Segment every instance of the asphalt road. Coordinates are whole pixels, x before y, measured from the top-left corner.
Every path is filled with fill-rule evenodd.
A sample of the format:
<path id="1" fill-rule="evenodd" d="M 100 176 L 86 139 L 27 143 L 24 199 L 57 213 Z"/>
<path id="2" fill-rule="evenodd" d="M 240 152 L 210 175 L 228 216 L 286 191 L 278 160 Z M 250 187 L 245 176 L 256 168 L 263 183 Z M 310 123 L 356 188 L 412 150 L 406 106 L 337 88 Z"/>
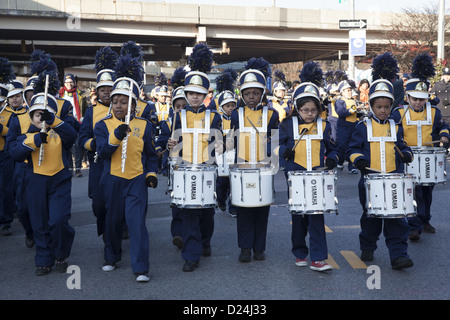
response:
<path id="1" fill-rule="evenodd" d="M 169 197 L 165 194 L 167 178 L 160 176 L 158 189 L 149 189 L 149 205 L 147 223 L 150 236 L 150 283 L 137 283 L 130 268 L 128 240 L 123 241 L 123 258 L 114 272 L 104 272 L 101 268 L 103 261 L 103 246 L 101 238 L 97 237 L 94 217 L 90 209 L 91 203 L 87 196 L 87 170 L 83 170 L 84 177 L 72 179 L 72 217 L 70 222 L 75 227 L 76 233 L 71 255 L 67 262 L 77 270 L 68 274 L 52 272 L 46 276 L 38 277 L 34 275 L 34 249 L 25 248 L 23 229 L 16 219 L 12 226 L 13 235 L 0 238 L 0 300 L 13 300 L 181 300 L 176 313 L 189 306 L 191 299 L 196 307 L 203 302 L 217 300 L 238 302 L 242 300 L 443 300 L 450 299 L 449 272 L 450 257 L 448 247 L 450 238 L 449 199 L 449 184 L 436 186 L 433 194 L 432 223 L 437 229 L 436 234 L 423 234 L 421 240 L 409 244 L 408 253 L 415 263 L 414 267 L 401 271 L 392 270 L 383 234 L 380 238 L 372 265 L 367 265 L 358 259 L 360 254 L 358 238 L 361 210 L 357 193 L 357 182 L 360 175 L 352 175 L 345 169 L 338 176 L 339 215 L 329 214 L 325 217 L 330 264 L 335 268 L 328 272 L 317 272 L 294 264 L 290 241 L 291 225 L 287 204 L 287 187 L 283 172 L 279 172 L 275 178 L 276 200 L 270 211 L 265 261 L 238 262 L 239 249 L 237 245 L 236 219 L 216 209 L 214 235 L 212 241 L 212 256 L 201 259 L 199 268 L 190 273 L 182 272 L 183 261 L 179 251 L 171 242 L 170 228 L 171 216 Z M 192 309 L 185 312 L 196 312 Z"/>

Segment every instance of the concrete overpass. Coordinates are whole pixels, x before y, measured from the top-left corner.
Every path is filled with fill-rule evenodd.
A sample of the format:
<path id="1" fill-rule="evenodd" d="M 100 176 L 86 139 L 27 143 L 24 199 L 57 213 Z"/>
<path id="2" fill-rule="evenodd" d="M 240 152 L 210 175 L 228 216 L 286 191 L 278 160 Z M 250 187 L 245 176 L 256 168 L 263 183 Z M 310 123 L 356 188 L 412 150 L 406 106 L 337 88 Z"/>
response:
<path id="1" fill-rule="evenodd" d="M 338 50 L 348 51 L 348 30 L 340 30 L 338 25 L 339 19 L 348 19 L 348 12 L 329 10 L 305 10 L 274 7 L 250 7 L 160 3 L 132 0 L 11 0 L 0 2 L 0 56 L 8 57 L 11 61 L 27 61 L 35 47 L 50 53 L 60 68 L 64 68 L 92 63 L 96 50 L 107 44 L 118 50 L 123 42 L 133 39 L 144 47 L 146 61 L 173 61 L 186 59 L 186 48 L 191 47 L 198 41 L 205 41 L 216 50 L 215 61 L 220 64 L 235 61 L 244 61 L 252 57 L 263 57 L 272 63 L 279 63 L 295 61 L 337 59 Z M 367 19 L 367 51 L 375 50 L 384 43 L 383 33 L 392 20 L 393 15 L 379 12 L 356 12 L 355 18 Z M 26 75 L 29 71 L 25 63 L 19 73 Z"/>

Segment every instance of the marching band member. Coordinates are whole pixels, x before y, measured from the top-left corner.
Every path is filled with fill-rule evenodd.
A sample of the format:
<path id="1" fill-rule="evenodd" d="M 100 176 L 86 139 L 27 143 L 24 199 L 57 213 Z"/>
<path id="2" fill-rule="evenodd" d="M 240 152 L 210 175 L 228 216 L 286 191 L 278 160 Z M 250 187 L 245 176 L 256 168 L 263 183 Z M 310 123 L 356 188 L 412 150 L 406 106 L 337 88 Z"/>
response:
<path id="1" fill-rule="evenodd" d="M 338 162 L 338 153 L 334 142 L 331 136 L 331 125 L 320 117 L 321 109 L 319 87 L 322 82 L 322 71 L 319 65 L 311 61 L 305 64 L 300 75 L 302 82 L 294 91 L 292 98 L 294 108 L 292 114 L 285 119 L 280 125 L 280 140 L 279 155 L 286 159 L 285 176 L 288 177 L 288 172 L 296 170 L 312 170 L 326 166 L 328 170 L 332 170 Z M 305 239 L 309 231 L 311 252 L 310 251 L 311 262 L 310 269 L 317 271 L 332 270 L 331 266 L 325 261 L 328 257 L 324 218 L 323 214 L 306 215 L 292 214 L 292 252 L 296 259 L 294 263 L 298 266 L 307 266 L 308 249 Z M 319 136 L 315 139 L 311 139 L 311 146 L 307 145 L 306 140 L 298 142 L 295 138 L 296 133 L 306 132 L 304 136 Z M 310 159 L 307 154 L 311 154 Z"/>
<path id="2" fill-rule="evenodd" d="M 93 213 L 96 218 L 98 236 L 104 234 L 106 209 L 103 194 L 103 189 L 99 184 L 103 168 L 103 159 L 98 156 L 96 140 L 94 134 L 94 130 L 96 123 L 104 118 L 108 115 L 111 103 L 111 93 L 115 79 L 115 66 L 118 56 L 108 45 L 97 51 L 95 58 L 95 68 L 97 81 L 96 88 L 98 96 L 97 102 L 94 106 L 87 108 L 84 118 L 80 128 L 79 137 L 79 143 L 87 152 L 90 165 L 89 173 L 88 192 L 89 199 L 92 199 L 92 207 Z"/>
<path id="3" fill-rule="evenodd" d="M 376 243 L 383 229 L 386 245 L 388 249 L 392 268 L 397 270 L 412 267 L 413 263 L 409 257 L 407 251 L 408 224 L 406 218 L 385 218 L 371 217 L 367 216 L 366 193 L 364 183 L 364 175 L 378 170 L 384 173 L 402 173 L 404 169 L 404 163 L 412 162 L 412 151 L 403 140 L 403 129 L 393 121 L 389 119 L 390 112 L 394 99 L 392 82 L 383 78 L 388 78 L 385 73 L 382 78 L 379 78 L 371 84 L 369 91 L 369 106 L 373 115 L 357 124 L 353 133 L 348 150 L 351 160 L 362 173 L 358 185 L 360 202 L 363 208 L 363 213 L 360 220 L 361 230 L 359 237 L 361 252 L 361 260 L 366 261 L 373 261 L 374 252 L 377 247 Z M 373 59 L 374 64 L 382 63 L 389 66 L 388 61 L 395 60 L 391 56 L 380 60 Z M 395 152 L 397 147 L 400 152 Z"/>
<path id="4" fill-rule="evenodd" d="M 227 138 L 232 138 L 233 135 L 230 129 L 231 125 L 231 117 L 232 111 L 236 108 L 237 100 L 234 91 L 234 83 L 237 78 L 237 73 L 231 69 L 225 69 L 221 75 L 216 78 L 217 89 L 219 98 L 218 99 L 219 112 L 222 117 L 222 123 L 223 141 L 226 146 Z M 221 211 L 226 211 L 227 206 L 226 201 L 230 193 L 230 181 L 229 176 L 217 176 L 216 189 L 218 206 Z M 236 217 L 236 210 L 230 199 L 229 198 L 228 203 L 229 212 L 232 217 Z M 222 157 L 224 164 L 227 160 L 227 152 L 220 154 L 215 157 Z M 234 163 L 234 156 L 233 161 Z"/>
<path id="5" fill-rule="evenodd" d="M 268 101 L 268 106 L 274 108 L 278 113 L 280 122 L 289 115 L 292 109 L 291 103 L 290 103 L 289 99 L 285 98 L 286 90 L 285 77 L 284 73 L 280 70 L 276 70 L 274 73 L 273 96 L 273 98 Z"/>
<path id="6" fill-rule="evenodd" d="M 199 43 L 194 48 L 188 60 L 191 71 L 186 75 L 184 90 L 188 104 L 180 113 L 175 114 L 174 125 L 174 130 L 182 130 L 179 138 L 169 139 L 168 146 L 171 151 L 178 144 L 182 142 L 180 150 L 180 156 L 183 162 L 196 165 L 211 162 L 208 144 L 215 144 L 214 133 L 220 132 L 221 118 L 217 112 L 206 109 L 204 102 L 210 86 L 210 81 L 207 74 L 211 69 L 213 58 L 213 53 L 205 44 Z M 210 242 L 214 229 L 214 208 L 193 209 L 189 208 L 182 208 L 181 213 L 183 224 L 183 246 L 180 254 L 185 262 L 182 269 L 185 273 L 193 271 L 198 267 L 201 256 L 210 256 L 211 252 Z"/>
<path id="7" fill-rule="evenodd" d="M 10 123 L 8 133 L 6 137 L 5 150 L 8 150 L 8 146 L 10 142 L 16 140 L 18 136 L 27 132 L 31 121 L 28 111 L 28 107 L 23 102 L 23 86 L 21 82 L 16 80 L 10 82 L 11 87 L 8 93 L 8 102 L 13 114 L 10 119 Z M 18 218 L 25 230 L 25 243 L 28 248 L 32 248 L 34 246 L 33 233 L 29 215 L 25 190 L 26 163 L 24 162 L 15 161 L 14 166 L 14 186 L 16 202 L 16 213 Z M 32 90 L 27 90 L 32 92 Z"/>
<path id="8" fill-rule="evenodd" d="M 241 75 L 239 79 L 239 86 L 241 97 L 240 106 L 232 112 L 231 119 L 231 129 L 235 131 L 236 163 L 249 163 L 253 164 L 262 163 L 269 163 L 269 158 L 271 155 L 271 145 L 270 140 L 271 134 L 271 130 L 277 130 L 279 123 L 278 113 L 273 109 L 263 104 L 266 99 L 265 91 L 266 89 L 266 77 L 270 75 L 270 66 L 268 62 L 262 58 L 251 58 L 246 65 L 246 70 Z M 261 207 L 242 207 L 236 206 L 237 212 L 237 225 L 238 245 L 241 250 L 239 257 L 239 262 L 250 262 L 252 249 L 254 260 L 265 260 L 265 255 L 267 227 L 270 205 Z M 254 129 L 253 125 L 259 126 L 258 132 Z"/>
<path id="9" fill-rule="evenodd" d="M 13 220 L 14 209 L 14 188 L 11 187 L 11 181 L 13 181 L 14 165 L 14 161 L 5 149 L 6 136 L 7 136 L 10 124 L 10 120 L 14 112 L 8 103 L 7 99 L 10 81 L 15 78 L 12 65 L 6 58 L 0 58 L 0 236 L 7 236 L 11 235 L 10 227 Z"/>
<path id="10" fill-rule="evenodd" d="M 158 182 L 156 177 L 157 157 L 153 144 L 151 122 L 145 119 L 135 117 L 133 113 L 139 96 L 140 85 L 143 75 L 143 68 L 138 58 L 133 58 L 128 54 L 119 56 L 116 66 L 116 77 L 111 94 L 111 114 L 101 120 L 95 125 L 94 134 L 97 144 L 97 152 L 103 160 L 103 172 L 100 183 L 104 188 L 104 194 L 106 206 L 105 229 L 104 243 L 105 243 L 103 271 L 111 271 L 115 269 L 115 264 L 122 259 L 122 235 L 125 221 L 128 228 L 130 240 L 130 252 L 131 268 L 137 282 L 146 282 L 150 280 L 148 275 L 149 267 L 149 241 L 148 232 L 145 222 L 147 211 L 148 194 L 147 187 L 157 188 Z"/>
<path id="11" fill-rule="evenodd" d="M 187 104 L 184 88 L 184 81 L 187 73 L 183 67 L 178 67 L 175 71 L 171 79 L 171 83 L 173 87 L 172 96 L 172 102 L 174 114 L 178 114 L 181 110 L 185 108 Z M 161 159 L 164 153 L 170 153 L 169 158 L 177 158 L 176 152 L 172 152 L 166 148 L 169 139 L 172 134 L 172 129 L 174 121 L 173 115 L 166 120 L 162 122 L 160 129 L 161 132 L 157 140 L 155 149 Z M 183 228 L 181 213 L 181 209 L 175 206 L 171 206 L 172 215 L 172 219 L 170 228 L 172 237 L 172 244 L 181 249 L 183 246 L 183 236 L 182 232 Z M 170 175 L 169 179 L 173 178 Z"/>
<path id="12" fill-rule="evenodd" d="M 402 126 L 404 131 L 405 141 L 409 146 L 414 146 L 421 147 L 426 145 L 431 146 L 433 141 L 439 141 L 444 145 L 444 149 L 449 147 L 449 127 L 442 119 L 440 110 L 436 106 L 432 105 L 428 102 L 429 96 L 428 90 L 429 86 L 428 78 L 434 76 L 435 72 L 431 57 L 427 54 L 420 54 L 414 59 L 411 74 L 412 78 L 406 82 L 406 100 L 409 105 L 401 106 L 393 110 L 392 117 L 398 124 Z M 415 193 L 417 205 L 417 215 L 408 219 L 410 229 L 409 240 L 419 240 L 422 231 L 434 233 L 436 229 L 430 224 L 431 214 L 432 193 L 434 186 L 415 185 Z"/>
<path id="13" fill-rule="evenodd" d="M 29 112 L 31 123 L 26 133 L 21 135 L 14 141 L 10 141 L 9 150 L 15 161 L 27 161 L 27 168 L 25 184 L 28 207 L 36 250 L 35 260 L 36 268 L 36 275 L 41 276 L 49 273 L 55 263 L 57 272 L 66 272 L 68 264 L 66 260 L 70 255 L 75 232 L 74 228 L 69 224 L 71 213 L 71 174 L 68 168 L 69 164 L 68 152 L 77 137 L 77 133 L 71 124 L 65 122 L 56 116 L 58 103 L 54 97 L 59 88 L 58 74 L 54 71 L 41 73 L 34 85 L 35 93 L 31 101 Z M 46 75 L 49 75 L 48 88 L 48 94 L 44 88 Z"/>
<path id="14" fill-rule="evenodd" d="M 348 159 L 348 156 L 345 152 L 348 146 L 354 129 L 358 121 L 358 118 L 356 102 L 352 97 L 352 87 L 349 80 L 342 80 L 338 85 L 338 89 L 340 93 L 341 97 L 335 101 L 335 110 L 339 117 L 337 121 L 337 146 L 340 153 L 338 169 L 342 171 L 344 161 L 348 160 L 348 168 L 351 173 L 357 174 L 357 170 Z"/>

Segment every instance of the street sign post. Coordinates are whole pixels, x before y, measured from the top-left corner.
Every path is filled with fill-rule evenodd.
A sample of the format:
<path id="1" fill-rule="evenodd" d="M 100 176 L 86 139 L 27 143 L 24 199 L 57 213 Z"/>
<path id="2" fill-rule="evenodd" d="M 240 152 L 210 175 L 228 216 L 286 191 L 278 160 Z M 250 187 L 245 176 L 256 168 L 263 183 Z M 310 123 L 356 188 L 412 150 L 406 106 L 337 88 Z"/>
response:
<path id="1" fill-rule="evenodd" d="M 350 51 L 349 54 L 353 56 L 365 56 L 366 54 L 366 30 L 362 29 L 353 29 L 349 30 L 349 47 Z"/>
<path id="2" fill-rule="evenodd" d="M 339 28 L 342 29 L 366 29 L 367 27 L 367 20 L 365 19 L 353 19 L 349 20 L 339 20 Z"/>

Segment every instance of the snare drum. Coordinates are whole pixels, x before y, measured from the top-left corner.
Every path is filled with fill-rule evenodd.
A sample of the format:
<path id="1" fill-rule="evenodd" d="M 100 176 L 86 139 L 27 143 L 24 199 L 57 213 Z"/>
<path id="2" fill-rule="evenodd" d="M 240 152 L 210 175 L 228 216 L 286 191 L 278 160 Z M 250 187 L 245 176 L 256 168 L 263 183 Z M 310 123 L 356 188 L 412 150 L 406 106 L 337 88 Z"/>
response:
<path id="1" fill-rule="evenodd" d="M 396 218 L 411 217 L 416 215 L 416 204 L 414 198 L 414 176 L 410 174 L 390 173 L 384 174 L 368 174 L 364 176 L 364 182 L 366 194 L 366 204 L 367 214 L 369 217 L 384 218 Z"/>
<path id="2" fill-rule="evenodd" d="M 415 183 L 426 186 L 428 185 L 445 184 L 446 182 L 446 153 L 444 148 L 434 147 L 411 147 L 414 157 L 413 161 L 409 165 L 405 166 L 405 172 L 415 175 Z"/>
<path id="3" fill-rule="evenodd" d="M 243 207 L 261 207 L 273 204 L 275 200 L 274 178 L 275 172 L 275 168 L 268 165 L 254 164 L 236 164 L 230 166 L 230 193 L 231 203 L 236 206 Z"/>
<path id="4" fill-rule="evenodd" d="M 225 177 L 229 176 L 229 166 L 233 164 L 234 164 L 235 156 L 235 150 L 231 150 L 216 156 L 217 172 L 219 177 Z"/>
<path id="5" fill-rule="evenodd" d="M 333 171 L 290 171 L 288 174 L 289 198 L 288 202 L 289 208 L 289 212 L 292 214 L 305 214 L 310 215 L 314 214 L 335 213 L 337 214 L 337 210 L 338 200 L 337 202 L 336 173 Z"/>
<path id="6" fill-rule="evenodd" d="M 176 207 L 192 209 L 211 208 L 216 206 L 216 196 L 215 192 L 216 180 L 216 167 L 208 165 L 175 165 L 173 172 L 173 190 L 171 193 L 171 204 Z"/>

